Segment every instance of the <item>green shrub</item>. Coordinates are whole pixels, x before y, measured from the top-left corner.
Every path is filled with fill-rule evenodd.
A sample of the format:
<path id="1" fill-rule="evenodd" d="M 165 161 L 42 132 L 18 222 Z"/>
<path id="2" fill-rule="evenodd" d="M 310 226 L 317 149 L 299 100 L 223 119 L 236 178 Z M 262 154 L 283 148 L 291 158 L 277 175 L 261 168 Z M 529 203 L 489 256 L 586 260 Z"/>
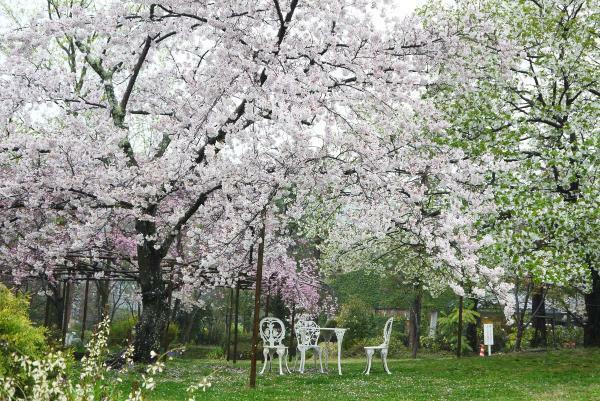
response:
<path id="1" fill-rule="evenodd" d="M 133 338 L 135 327 L 138 321 L 137 317 L 129 317 L 122 319 L 116 320 L 112 322 L 108 342 L 109 346 L 124 345 L 128 344 Z M 178 336 L 179 332 L 179 326 L 175 323 L 171 322 L 167 331 L 166 342 L 165 346 L 169 346 Z"/>
<path id="2" fill-rule="evenodd" d="M 366 302 L 359 298 L 355 297 L 350 299 L 347 303 L 343 304 L 337 321 L 339 327 L 343 327 L 348 329 L 345 335 L 344 343 L 350 348 L 353 341 L 366 339 L 375 335 L 375 329 L 377 325 L 376 318 L 371 307 Z"/>
<path id="3" fill-rule="evenodd" d="M 116 320 L 111 323 L 110 333 L 109 335 L 108 342 L 109 346 L 123 345 L 129 342 L 133 337 L 133 332 L 138 319 L 135 317 L 128 317 L 128 318 Z"/>
<path id="4" fill-rule="evenodd" d="M 8 358 L 11 353 L 16 353 L 19 355 L 33 358 L 41 356 L 46 348 L 45 329 L 40 327 L 34 327 L 29 318 L 28 310 L 29 306 L 29 301 L 27 297 L 22 295 L 15 295 L 5 286 L 0 283 L 0 377 L 6 374 L 11 368 L 12 361 Z"/>
<path id="5" fill-rule="evenodd" d="M 178 338 L 180 331 L 179 326 L 177 323 L 171 322 L 168 327 L 165 346 L 167 347 L 177 338 Z"/>
<path id="6" fill-rule="evenodd" d="M 555 331 L 553 335 L 551 325 L 547 325 L 547 343 L 550 347 L 554 345 L 554 341 L 556 341 L 556 346 L 563 347 L 573 347 L 577 345 L 581 345 L 583 342 L 583 327 L 575 327 L 555 326 Z M 530 346 L 535 334 L 535 328 L 529 326 L 524 330 L 521 345 L 524 349 Z M 516 340 L 516 327 L 507 335 L 506 344 L 506 349 L 510 351 L 514 351 Z"/>
<path id="7" fill-rule="evenodd" d="M 433 352 L 438 352 L 442 350 L 442 342 L 435 336 L 421 336 L 420 338 L 420 342 L 421 346 L 425 349 L 427 349 Z"/>
<path id="8" fill-rule="evenodd" d="M 557 346 L 568 347 L 572 347 L 583 344 L 583 327 L 575 327 L 555 326 L 555 330 L 556 340 Z M 549 329 L 549 337 L 548 341 L 551 342 L 552 340 L 551 336 L 552 334 Z"/>
<path id="9" fill-rule="evenodd" d="M 528 347 L 533 339 L 535 330 L 531 326 L 524 329 L 522 336 L 521 345 L 523 349 Z M 517 329 L 515 326 L 510 332 L 507 337 L 505 346 L 507 351 L 515 351 L 517 333 Z"/>
<path id="10" fill-rule="evenodd" d="M 439 329 L 438 334 L 434 340 L 438 343 L 436 349 L 439 345 L 439 349 L 446 350 L 456 351 L 458 344 L 458 330 L 459 312 L 458 308 L 456 308 L 446 315 L 442 313 L 442 316 L 438 319 Z M 463 322 L 463 330 L 469 324 L 475 324 L 480 314 L 472 309 L 467 308 L 463 308 L 462 314 Z M 461 337 L 461 353 L 472 352 L 476 350 L 472 350 L 464 333 Z"/>
<path id="11" fill-rule="evenodd" d="M 208 359 L 216 359 L 214 360 L 222 359 L 225 357 L 225 353 L 222 347 L 215 347 L 207 352 L 206 357 Z"/>

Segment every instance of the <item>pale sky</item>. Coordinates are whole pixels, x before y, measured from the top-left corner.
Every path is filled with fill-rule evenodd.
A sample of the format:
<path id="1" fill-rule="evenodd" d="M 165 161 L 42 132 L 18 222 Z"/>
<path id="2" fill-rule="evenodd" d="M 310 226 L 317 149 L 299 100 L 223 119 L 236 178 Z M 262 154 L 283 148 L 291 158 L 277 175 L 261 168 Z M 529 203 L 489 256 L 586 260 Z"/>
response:
<path id="1" fill-rule="evenodd" d="M 33 10 L 38 9 L 45 10 L 47 0 L 0 0 L 0 32 L 7 28 L 10 20 L 7 14 L 7 9 L 14 11 L 15 15 L 19 16 L 31 14 Z M 427 0 L 374 0 L 373 3 L 378 4 L 384 4 L 389 3 L 391 12 L 400 16 L 406 15 L 414 11 L 416 7 L 424 4 Z M 106 1 L 104 0 L 96 0 L 99 1 Z"/>

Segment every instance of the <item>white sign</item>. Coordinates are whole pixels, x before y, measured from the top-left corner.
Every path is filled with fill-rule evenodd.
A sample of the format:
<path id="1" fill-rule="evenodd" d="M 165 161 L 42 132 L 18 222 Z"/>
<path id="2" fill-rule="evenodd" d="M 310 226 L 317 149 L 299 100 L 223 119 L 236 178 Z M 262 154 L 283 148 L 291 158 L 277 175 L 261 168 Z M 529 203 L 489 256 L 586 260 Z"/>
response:
<path id="1" fill-rule="evenodd" d="M 485 324 L 483 325 L 484 331 L 484 345 L 490 345 L 490 346 L 494 344 L 493 333 L 493 324 Z"/>
<path id="2" fill-rule="evenodd" d="M 429 337 L 435 337 L 437 325 L 438 316 L 438 312 L 439 311 L 435 310 L 431 312 L 430 321 Z"/>

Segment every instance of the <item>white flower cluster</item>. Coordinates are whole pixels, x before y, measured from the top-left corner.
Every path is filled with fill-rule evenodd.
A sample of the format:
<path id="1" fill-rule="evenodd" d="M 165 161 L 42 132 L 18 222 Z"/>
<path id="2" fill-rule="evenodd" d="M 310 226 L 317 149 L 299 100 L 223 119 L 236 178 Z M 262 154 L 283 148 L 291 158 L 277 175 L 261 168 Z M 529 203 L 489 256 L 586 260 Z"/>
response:
<path id="1" fill-rule="evenodd" d="M 201 390 L 204 392 L 205 391 L 209 388 L 210 388 L 212 384 L 208 381 L 209 377 L 205 377 L 199 382 L 191 385 L 187 388 L 188 396 L 188 400 L 186 401 L 196 401 L 195 397 L 197 392 Z"/>
<path id="2" fill-rule="evenodd" d="M 104 363 L 108 352 L 107 342 L 110 329 L 109 319 L 104 319 L 99 325 L 97 330 L 87 348 L 87 355 L 81 360 L 81 370 L 77 380 L 72 381 L 66 356 L 61 352 L 51 352 L 39 360 L 33 360 L 28 357 L 13 354 L 13 359 L 20 372 L 14 377 L 0 377 L 0 400 L 5 401 L 29 400 L 42 401 L 114 401 L 124 399 L 124 395 L 105 379 L 111 368 Z M 164 370 L 165 366 L 163 360 L 166 354 L 158 355 L 153 350 L 152 355 L 156 362 L 148 366 L 139 380 L 140 385 L 133 387 L 125 399 L 129 401 L 143 401 L 146 393 L 154 390 L 156 385 L 154 376 Z M 131 345 L 121 357 L 124 361 L 123 367 L 117 374 L 124 374 L 133 364 L 132 358 L 134 350 Z M 211 385 L 205 380 L 188 388 L 189 400 L 195 401 L 194 393 L 200 389 L 206 390 Z M 121 377 L 117 377 L 116 382 L 122 383 Z"/>

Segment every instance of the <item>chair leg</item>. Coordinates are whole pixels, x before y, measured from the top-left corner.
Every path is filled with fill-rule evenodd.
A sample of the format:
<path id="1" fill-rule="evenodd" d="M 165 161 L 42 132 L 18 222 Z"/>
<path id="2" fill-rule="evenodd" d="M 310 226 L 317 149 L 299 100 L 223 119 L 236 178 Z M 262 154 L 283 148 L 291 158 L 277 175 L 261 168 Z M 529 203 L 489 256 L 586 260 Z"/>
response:
<path id="1" fill-rule="evenodd" d="M 279 374 L 282 375 L 283 375 L 282 364 L 282 356 L 286 355 L 285 354 L 285 350 L 283 349 L 277 349 L 276 352 L 278 357 L 279 367 Z"/>
<path id="2" fill-rule="evenodd" d="M 293 370 L 296 370 L 298 366 L 298 359 L 299 351 L 297 347 L 296 352 L 294 358 L 294 363 Z"/>
<path id="3" fill-rule="evenodd" d="M 320 367 L 320 371 L 321 373 L 325 373 L 323 369 L 322 356 L 322 351 L 320 348 L 318 351 L 319 363 Z"/>
<path id="4" fill-rule="evenodd" d="M 287 371 L 287 372 L 291 374 L 292 372 L 289 367 L 288 363 L 289 355 L 289 349 L 286 349 L 285 352 L 285 367 Z"/>
<path id="5" fill-rule="evenodd" d="M 381 352 L 382 359 L 385 371 L 389 374 L 391 374 L 387 364 L 387 357 L 388 351 L 387 349 L 383 349 Z"/>
<path id="6" fill-rule="evenodd" d="M 367 356 L 367 365 L 365 373 L 367 376 L 368 374 L 369 376 L 372 363 L 372 358 L 374 354 L 374 350 L 372 349 L 368 349 L 366 350 Z"/>
<path id="7" fill-rule="evenodd" d="M 261 375 L 265 373 L 264 372 L 266 368 L 268 361 L 268 356 L 269 352 L 268 349 L 263 349 L 264 360 L 263 363 L 263 367 L 259 374 Z"/>
<path id="8" fill-rule="evenodd" d="M 268 364 L 269 372 L 272 372 L 272 368 L 273 352 L 271 351 L 269 351 L 268 360 Z"/>
<path id="9" fill-rule="evenodd" d="M 300 362 L 299 371 L 300 373 L 304 373 L 305 359 L 305 354 L 306 350 L 303 348 L 301 349 L 300 350 Z"/>

